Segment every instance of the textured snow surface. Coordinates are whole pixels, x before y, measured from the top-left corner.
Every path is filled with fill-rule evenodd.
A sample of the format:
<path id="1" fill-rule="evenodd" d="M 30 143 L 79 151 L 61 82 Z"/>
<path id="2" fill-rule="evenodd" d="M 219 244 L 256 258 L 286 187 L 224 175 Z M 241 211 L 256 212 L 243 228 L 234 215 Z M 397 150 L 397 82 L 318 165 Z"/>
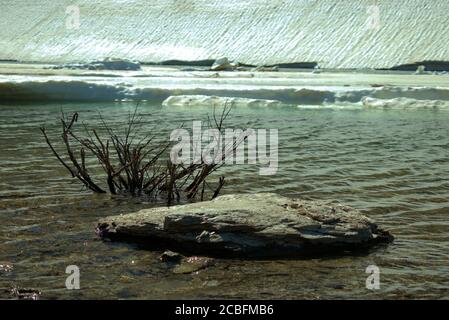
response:
<path id="1" fill-rule="evenodd" d="M 151 0 L 74 0 L 0 0 L 0 59 L 15 59 L 23 61 L 68 62 L 86 62 L 111 57 L 151 62 L 173 59 L 186 60 L 212 59 L 225 56 L 232 60 L 257 65 L 296 62 L 317 62 L 324 68 L 383 68 L 426 60 L 449 60 L 449 0 L 313 0 Z M 66 28 L 67 19 L 71 17 L 66 13 L 67 7 L 75 4 L 80 6 L 80 29 Z"/>

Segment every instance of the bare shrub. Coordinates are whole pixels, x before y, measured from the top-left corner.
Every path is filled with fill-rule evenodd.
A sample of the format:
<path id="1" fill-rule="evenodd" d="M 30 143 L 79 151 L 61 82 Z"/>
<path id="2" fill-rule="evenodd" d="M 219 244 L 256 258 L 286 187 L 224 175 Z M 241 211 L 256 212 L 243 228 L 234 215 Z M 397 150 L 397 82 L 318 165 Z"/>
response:
<path id="1" fill-rule="evenodd" d="M 70 116 L 62 113 L 61 118 L 62 131 L 60 143 L 64 150 L 63 155 L 58 152 L 50 140 L 45 127 L 40 128 L 47 144 L 58 161 L 68 170 L 72 177 L 77 179 L 87 188 L 95 193 L 126 194 L 133 196 L 147 195 L 155 199 L 163 197 L 170 206 L 174 201 L 189 200 L 205 200 L 206 189 L 212 193 L 212 198 L 217 197 L 225 183 L 225 177 L 221 176 L 216 186 L 211 186 L 207 180 L 210 175 L 223 165 L 226 156 L 232 156 L 238 145 L 246 140 L 247 135 L 241 137 L 228 146 L 224 146 L 224 150 L 219 160 L 212 163 L 205 163 L 203 159 L 199 163 L 183 164 L 174 164 L 167 157 L 170 142 L 165 143 L 155 142 L 155 136 L 150 134 L 137 138 L 142 132 L 142 117 L 137 112 L 138 107 L 129 115 L 124 134 L 119 134 L 106 123 L 100 113 L 100 131 L 105 133 L 106 137 L 100 136 L 97 129 L 89 129 L 86 124 L 82 122 L 82 133 L 75 129 L 80 115 L 76 112 Z M 220 115 L 216 115 L 216 110 L 214 106 L 213 118 L 208 117 L 209 127 L 214 128 L 223 133 L 223 124 L 233 107 L 226 104 Z M 92 157 L 96 158 L 104 174 L 104 183 L 94 181 L 91 174 L 93 170 L 87 164 Z"/>

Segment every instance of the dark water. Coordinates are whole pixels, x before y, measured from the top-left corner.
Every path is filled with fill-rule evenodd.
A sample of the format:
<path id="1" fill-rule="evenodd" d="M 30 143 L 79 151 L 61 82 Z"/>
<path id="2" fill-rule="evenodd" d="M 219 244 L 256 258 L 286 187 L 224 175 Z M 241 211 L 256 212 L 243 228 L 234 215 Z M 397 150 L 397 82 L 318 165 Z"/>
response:
<path id="1" fill-rule="evenodd" d="M 221 260 L 214 266 L 195 274 L 178 275 L 157 259 L 160 252 L 145 251 L 128 244 L 102 242 L 93 234 L 97 218 L 115 214 L 131 212 L 151 205 L 144 199 L 112 198 L 106 195 L 92 195 L 70 178 L 48 151 L 38 129 L 44 123 L 55 135 L 60 126 L 57 122 L 61 105 L 2 105 L 0 109 L 0 264 L 13 265 L 13 271 L 0 271 L 0 298 L 9 298 L 7 291 L 13 285 L 41 290 L 43 299 L 99 298 L 146 299 L 175 298 L 419 298 L 449 298 L 449 113 L 441 111 L 321 110 L 240 108 L 233 111 L 228 126 L 238 128 L 278 128 L 280 141 L 279 170 L 275 176 L 259 176 L 257 167 L 247 165 L 226 167 L 227 183 L 223 193 L 242 192 L 276 192 L 291 197 L 298 196 L 310 199 L 335 199 L 358 208 L 396 236 L 395 243 L 360 256 L 325 257 L 321 259 L 264 261 Z M 208 110 L 204 108 L 163 108 L 158 106 L 142 105 L 139 111 L 145 115 L 145 130 L 159 132 L 165 139 L 171 129 L 195 119 L 205 119 Z M 81 119 L 91 123 L 98 121 L 98 110 L 109 123 L 124 124 L 134 104 L 64 104 L 64 111 L 79 111 Z M 81 291 L 70 291 L 65 288 L 65 267 L 76 264 L 81 270 Z M 381 289 L 376 291 L 367 290 L 365 269 L 373 263 L 380 268 Z"/>

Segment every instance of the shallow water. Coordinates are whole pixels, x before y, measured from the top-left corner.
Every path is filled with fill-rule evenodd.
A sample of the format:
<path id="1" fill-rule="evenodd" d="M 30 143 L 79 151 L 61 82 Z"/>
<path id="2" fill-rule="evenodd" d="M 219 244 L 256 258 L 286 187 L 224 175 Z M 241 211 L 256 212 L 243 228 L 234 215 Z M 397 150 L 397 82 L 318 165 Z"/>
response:
<path id="1" fill-rule="evenodd" d="M 157 258 L 160 253 L 141 250 L 130 244 L 104 242 L 96 238 L 94 228 L 98 218 L 115 214 L 131 212 L 151 205 L 144 199 L 127 199 L 91 194 L 72 181 L 49 152 L 39 132 L 39 126 L 45 124 L 50 132 L 57 133 L 60 105 L 0 105 L 0 220 L 0 263 L 14 266 L 11 272 L 0 271 L 0 298 L 10 297 L 6 291 L 11 285 L 42 290 L 44 299 L 101 298 L 144 299 L 177 298 L 307 298 L 449 298 L 449 223 L 447 217 L 449 210 L 449 112 L 425 110 L 404 111 L 390 110 L 299 109 L 235 108 L 228 122 L 233 128 L 279 128 L 279 170 L 275 176 L 258 176 L 258 167 L 246 165 L 226 167 L 227 184 L 223 192 L 275 192 L 292 197 L 338 200 L 361 210 L 395 235 L 396 241 L 387 247 L 381 247 L 364 255 L 304 260 L 253 261 L 219 260 L 215 266 L 191 275 L 175 274 Z M 167 137 L 170 130 L 183 123 L 189 128 L 191 120 L 205 119 L 210 109 L 173 107 L 145 104 L 139 109 L 145 116 L 146 128 Z M 98 110 L 109 123 L 124 124 L 134 104 L 66 104 L 62 106 L 66 112 L 80 111 L 80 119 L 92 123 L 98 122 Z M 81 270 L 81 291 L 70 291 L 65 288 L 65 267 L 76 264 Z M 374 292 L 365 288 L 366 266 L 376 264 L 381 270 L 381 289 Z"/>

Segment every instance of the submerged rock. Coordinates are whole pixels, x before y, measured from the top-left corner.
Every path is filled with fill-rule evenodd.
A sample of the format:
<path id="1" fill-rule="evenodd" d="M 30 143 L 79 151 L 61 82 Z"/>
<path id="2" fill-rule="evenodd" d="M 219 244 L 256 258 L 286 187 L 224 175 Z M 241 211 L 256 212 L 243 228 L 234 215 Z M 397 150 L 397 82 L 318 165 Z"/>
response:
<path id="1" fill-rule="evenodd" d="M 160 261 L 165 262 L 170 262 L 175 263 L 179 262 L 184 258 L 181 254 L 168 250 L 161 254 L 161 255 L 159 258 Z"/>
<path id="2" fill-rule="evenodd" d="M 168 250 L 159 256 L 159 260 L 170 265 L 174 265 L 172 272 L 176 274 L 188 274 L 196 272 L 207 268 L 215 264 L 215 260 L 211 258 L 205 257 L 196 256 L 186 257 L 178 253 Z"/>
<path id="3" fill-rule="evenodd" d="M 211 201 L 171 207 L 155 208 L 142 210 L 136 213 L 105 218 L 100 221 L 97 228 L 101 236 L 113 240 L 135 241 L 178 249 L 190 252 L 218 256 L 237 256 L 249 258 L 280 257 L 292 257 L 324 252 L 334 253 L 345 250 L 364 248 L 380 243 L 393 241 L 391 234 L 378 228 L 376 224 L 355 209 L 342 205 L 325 202 L 286 198 L 272 193 L 233 195 L 222 196 Z"/>
<path id="4" fill-rule="evenodd" d="M 173 272 L 173 273 L 178 274 L 189 274 L 203 270 L 214 265 L 216 262 L 215 260 L 211 258 L 205 257 L 191 256 L 193 257 L 187 257 L 181 260 L 179 264 L 174 267 Z"/>
<path id="5" fill-rule="evenodd" d="M 14 268 L 13 265 L 9 264 L 0 264 L 0 273 L 2 272 L 7 273 L 12 272 Z"/>
<path id="6" fill-rule="evenodd" d="M 42 292 L 38 290 L 33 289 L 29 289 L 16 287 L 12 287 L 10 290 L 10 295 L 15 298 L 19 300 L 39 300 L 39 299 L 42 294 Z"/>

